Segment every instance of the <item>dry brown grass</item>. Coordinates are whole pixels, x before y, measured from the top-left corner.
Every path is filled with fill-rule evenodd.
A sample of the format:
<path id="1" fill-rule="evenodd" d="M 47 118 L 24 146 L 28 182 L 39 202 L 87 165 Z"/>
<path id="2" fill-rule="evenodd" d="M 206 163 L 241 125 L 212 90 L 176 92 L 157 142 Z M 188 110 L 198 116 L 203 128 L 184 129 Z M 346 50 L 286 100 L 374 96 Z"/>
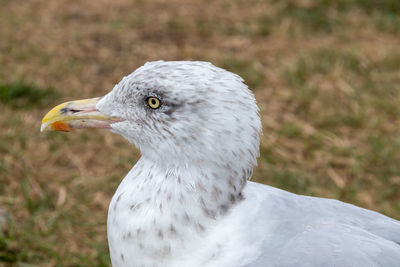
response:
<path id="1" fill-rule="evenodd" d="M 105 226 L 108 203 L 120 180 L 139 156 L 138 152 L 122 138 L 103 131 L 39 134 L 41 116 L 53 105 L 60 101 L 104 95 L 122 77 L 148 61 L 160 59 L 169 60 L 206 60 L 242 75 L 254 89 L 262 115 L 264 131 L 259 165 L 255 172 L 255 180 L 299 193 L 338 198 L 400 219 L 400 126 L 399 121 L 400 101 L 399 2 L 386 0 L 375 8 L 370 8 L 378 1 L 306 1 L 210 1 L 200 2 L 179 0 L 167 1 L 124 0 L 102 1 L 20 1 L 0 0 L 0 84 L 6 88 L 20 80 L 35 84 L 34 92 L 50 87 L 61 96 L 40 104 L 32 102 L 30 107 L 14 107 L 8 102 L 0 102 L 0 207 L 6 209 L 9 219 L 0 232 L 0 266 L 27 263 L 45 266 L 109 266 Z"/>

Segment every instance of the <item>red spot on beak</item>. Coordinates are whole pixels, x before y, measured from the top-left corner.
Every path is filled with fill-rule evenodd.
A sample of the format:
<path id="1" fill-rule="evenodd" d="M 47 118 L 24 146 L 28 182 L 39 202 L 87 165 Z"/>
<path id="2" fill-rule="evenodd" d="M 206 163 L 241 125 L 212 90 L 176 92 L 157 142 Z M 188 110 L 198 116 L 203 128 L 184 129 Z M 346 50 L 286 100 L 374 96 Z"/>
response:
<path id="1" fill-rule="evenodd" d="M 64 131 L 68 132 L 72 130 L 71 129 L 70 126 L 66 123 L 58 121 L 57 121 L 51 124 L 51 126 L 52 130 L 59 131 Z"/>

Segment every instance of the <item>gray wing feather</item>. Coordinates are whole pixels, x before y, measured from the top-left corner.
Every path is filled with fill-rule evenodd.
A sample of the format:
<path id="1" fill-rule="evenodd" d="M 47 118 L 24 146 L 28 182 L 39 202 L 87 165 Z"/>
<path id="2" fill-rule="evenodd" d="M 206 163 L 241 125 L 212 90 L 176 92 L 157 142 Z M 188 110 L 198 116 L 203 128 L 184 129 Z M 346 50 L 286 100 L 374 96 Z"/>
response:
<path id="1" fill-rule="evenodd" d="M 335 267 L 377 266 L 384 267 L 400 267 L 400 222 L 378 213 L 335 200 L 295 195 L 284 191 L 267 186 L 265 190 L 270 196 L 265 200 L 259 213 L 261 220 L 274 221 L 276 226 L 271 232 L 270 236 L 266 236 L 259 248 L 260 252 L 256 259 L 244 266 L 249 267 L 320 267 L 330 266 Z"/>
<path id="2" fill-rule="evenodd" d="M 247 267 L 257 267 L 266 266 L 277 267 L 345 267 L 368 266 L 372 267 L 376 266 L 395 267 L 400 266 L 400 246 L 392 241 L 384 239 L 359 228 L 353 227 L 346 225 L 317 225 L 308 225 L 300 229 L 292 226 L 292 231 L 287 231 L 286 225 L 283 225 L 286 229 L 277 229 L 281 234 L 276 235 L 274 239 L 264 242 L 261 248 L 263 252 L 255 261 L 247 265 Z M 296 233 L 293 233 L 293 229 L 296 229 Z"/>

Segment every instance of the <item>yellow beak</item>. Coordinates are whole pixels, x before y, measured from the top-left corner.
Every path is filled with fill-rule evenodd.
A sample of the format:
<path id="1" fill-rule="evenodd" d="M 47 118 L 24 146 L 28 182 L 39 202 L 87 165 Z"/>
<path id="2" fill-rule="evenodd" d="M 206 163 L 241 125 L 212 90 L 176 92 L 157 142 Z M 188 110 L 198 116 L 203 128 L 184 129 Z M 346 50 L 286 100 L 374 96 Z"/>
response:
<path id="1" fill-rule="evenodd" d="M 41 131 L 53 130 L 54 131 L 69 131 L 80 128 L 109 128 L 112 123 L 123 121 L 120 119 L 115 117 L 111 117 L 104 114 L 97 110 L 96 105 L 100 98 L 92 98 L 88 99 L 66 102 L 56 106 L 47 113 L 42 120 Z"/>

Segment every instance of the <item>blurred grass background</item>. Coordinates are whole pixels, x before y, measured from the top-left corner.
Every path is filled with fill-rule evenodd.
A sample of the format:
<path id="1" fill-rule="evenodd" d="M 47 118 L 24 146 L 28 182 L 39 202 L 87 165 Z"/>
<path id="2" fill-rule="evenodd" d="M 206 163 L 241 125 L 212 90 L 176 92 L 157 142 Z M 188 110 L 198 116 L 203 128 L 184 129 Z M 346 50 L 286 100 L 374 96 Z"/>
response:
<path id="1" fill-rule="evenodd" d="M 222 0 L 191 1 L 181 0 L 50 1 L 36 0 L 22 1 L 0 0 L 0 266 L 110 266 L 106 237 L 106 219 L 108 204 L 119 182 L 138 158 L 139 153 L 122 138 L 105 131 L 79 131 L 72 133 L 39 133 L 41 118 L 53 105 L 63 101 L 104 95 L 124 76 L 150 60 L 206 60 L 241 75 L 254 92 L 261 110 L 264 132 L 258 166 L 255 171 L 254 180 L 282 188 L 296 193 L 335 198 L 381 212 L 400 220 L 400 2 L 396 0 Z"/>

